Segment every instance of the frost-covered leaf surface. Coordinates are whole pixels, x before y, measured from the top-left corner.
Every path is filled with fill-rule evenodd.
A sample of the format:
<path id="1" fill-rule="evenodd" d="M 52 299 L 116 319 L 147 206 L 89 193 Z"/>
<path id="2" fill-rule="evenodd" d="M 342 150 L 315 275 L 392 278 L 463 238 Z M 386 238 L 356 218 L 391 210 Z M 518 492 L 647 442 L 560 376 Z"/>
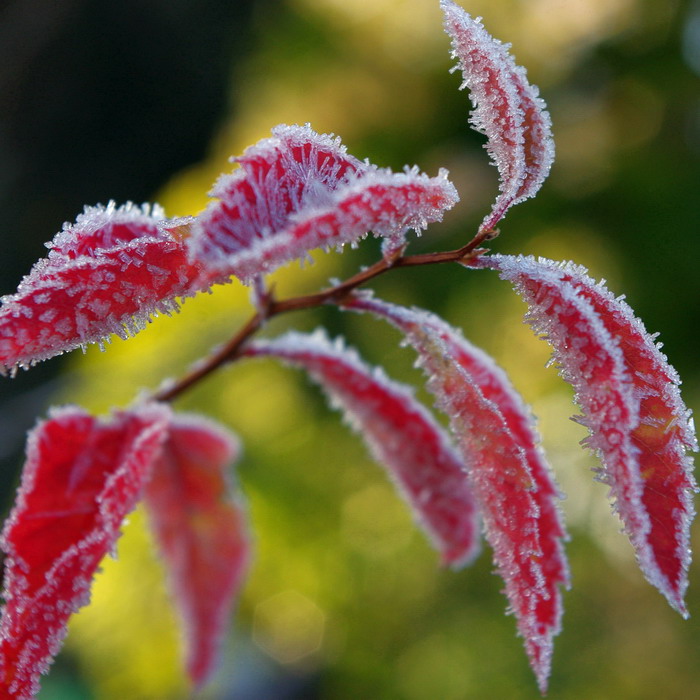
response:
<path id="1" fill-rule="evenodd" d="M 434 315 L 424 311 L 397 306 L 365 295 L 358 295 L 346 303 L 346 308 L 370 312 L 386 319 L 399 328 L 419 354 L 419 364 L 428 376 L 427 387 L 437 397 L 437 406 L 448 415 L 451 427 L 468 467 L 470 478 L 485 524 L 487 538 L 493 549 L 498 570 L 506 584 L 506 593 L 541 689 L 545 690 L 550 669 L 553 637 L 559 632 L 562 609 L 560 586 L 568 584 L 568 571 L 562 543 L 565 536 L 556 502 L 558 492 L 541 450 L 533 419 L 505 375 L 486 354 L 466 341 L 459 332 Z"/>
<path id="2" fill-rule="evenodd" d="M 16 293 L 2 297 L 0 311 L 0 372 L 32 364 L 88 343 L 105 341 L 112 333 L 124 338 L 141 330 L 154 314 L 171 312 L 178 307 L 174 299 L 196 292 L 195 282 L 208 287 L 212 279 L 205 281 L 200 264 L 189 262 L 185 245 L 179 237 L 170 233 L 159 209 L 139 208 L 129 204 L 118 207 L 111 204 L 107 207 L 87 207 L 72 226 L 68 224 L 48 245 L 51 249 L 48 257 L 39 261 L 22 281 Z"/>
<path id="3" fill-rule="evenodd" d="M 111 200 L 107 206 L 86 207 L 73 224 L 66 222 L 62 229 L 46 247 L 50 250 L 49 257 L 54 258 L 61 255 L 74 259 L 84 256 L 93 256 L 99 251 L 109 249 L 136 239 L 160 236 L 160 226 L 166 221 L 163 209 L 158 205 L 145 204 L 140 207 L 131 203 L 119 206 Z"/>
<path id="4" fill-rule="evenodd" d="M 492 256 L 479 259 L 477 266 L 496 268 L 503 278 L 511 282 L 530 307 L 526 318 L 533 328 L 552 345 L 562 376 L 575 387 L 577 401 L 585 414 L 580 421 L 591 430 L 586 443 L 598 453 L 604 467 L 600 477 L 608 486 L 645 576 L 683 616 L 688 615 L 683 601 L 690 561 L 689 527 L 694 514 L 693 493 L 696 489 L 688 450 L 698 450 L 690 413 L 680 397 L 679 378 L 641 322 L 621 297 L 615 298 L 602 283 L 593 281 L 582 266 L 529 257 Z"/>
<path id="5" fill-rule="evenodd" d="M 474 108 L 469 119 L 476 130 L 486 135 L 488 141 L 486 147 L 499 172 L 501 192 L 488 215 L 481 224 L 480 231 L 492 231 L 510 207 L 536 194 L 550 170 L 554 157 L 554 144 L 551 132 L 551 119 L 537 88 L 528 82 L 525 69 L 516 65 L 509 52 L 510 46 L 491 37 L 482 24 L 480 18 L 473 18 L 451 0 L 440 0 L 445 18 L 444 26 L 452 41 L 453 56 L 458 62 L 457 66 L 463 73 L 462 87 L 468 88 Z"/>
<path id="6" fill-rule="evenodd" d="M 291 333 L 273 340 L 253 342 L 246 351 L 250 356 L 270 355 L 307 370 L 310 375 L 329 395 L 334 405 L 343 411 L 350 424 L 364 439 L 377 461 L 385 466 L 390 476 L 410 505 L 418 522 L 441 555 L 442 561 L 452 566 L 464 565 L 472 560 L 479 550 L 479 523 L 475 501 L 468 482 L 463 461 L 451 444 L 448 437 L 424 407 L 414 399 L 409 389 L 389 379 L 378 369 L 372 370 L 359 360 L 356 354 L 338 342 L 331 343 L 322 332 L 309 335 Z"/>
<path id="7" fill-rule="evenodd" d="M 145 501 L 153 528 L 169 575 L 170 588 L 184 625 L 187 671 L 195 686 L 201 687 L 215 670 L 220 645 L 237 594 L 245 577 L 250 557 L 250 546 L 244 509 L 233 493 L 228 472 L 239 453 L 238 442 L 232 434 L 220 426 L 196 416 L 174 415 L 168 437 L 145 490 Z"/>
<path id="8" fill-rule="evenodd" d="M 53 411 L 49 419 L 39 424 L 29 435 L 26 462 L 16 505 L 2 532 L 2 548 L 7 556 L 4 593 L 5 603 L 0 624 L 0 697 L 28 699 L 38 691 L 40 674 L 44 672 L 61 646 L 69 616 L 88 603 L 92 578 L 102 558 L 114 549 L 124 517 L 134 506 L 166 435 L 170 412 L 163 406 L 147 405 L 138 409 L 113 415 L 109 420 L 101 421 L 77 408 L 69 407 Z"/>
<path id="9" fill-rule="evenodd" d="M 350 156 L 338 138 L 318 134 L 309 127 L 280 125 L 274 128 L 272 136 L 247 149 L 236 161 L 240 167 L 219 179 L 211 193 L 216 199 L 197 220 L 189 243 L 192 259 L 202 262 L 211 270 L 234 275 L 249 284 L 258 274 L 270 271 L 291 260 L 302 259 L 313 249 L 335 247 L 356 242 L 370 231 L 386 239 L 390 250 L 400 247 L 408 227 L 418 230 L 441 218 L 444 210 L 452 207 L 459 198 L 445 171 L 433 179 L 413 168 L 400 173 L 383 170 Z"/>

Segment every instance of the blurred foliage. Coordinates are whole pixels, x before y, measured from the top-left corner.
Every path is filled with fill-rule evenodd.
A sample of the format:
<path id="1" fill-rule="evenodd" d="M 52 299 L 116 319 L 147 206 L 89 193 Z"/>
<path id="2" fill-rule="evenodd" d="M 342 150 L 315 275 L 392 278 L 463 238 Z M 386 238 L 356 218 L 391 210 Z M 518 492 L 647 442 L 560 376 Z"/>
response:
<path id="1" fill-rule="evenodd" d="M 256 541 L 256 557 L 217 679 L 201 698 L 296 698 L 404 700 L 533 699 L 539 696 L 486 550 L 470 569 L 457 573 L 438 569 L 435 555 L 411 525 L 409 514 L 358 441 L 300 374 L 264 360 L 228 367 L 184 396 L 175 407 L 205 413 L 239 431 L 247 450 L 236 472 L 248 499 Z M 510 212 L 493 249 L 577 260 L 627 298 L 651 330 L 660 331 L 671 359 L 685 379 L 685 401 L 697 407 L 700 387 L 695 340 L 700 319 L 698 262 L 700 103 L 697 85 L 700 7 L 676 0 L 474 0 L 464 6 L 496 36 L 509 42 L 550 105 L 558 151 L 556 164 L 540 195 Z M 354 155 L 395 168 L 415 163 L 431 174 L 448 166 L 463 201 L 410 247 L 415 251 L 454 248 L 471 236 L 496 193 L 497 176 L 482 149 L 483 138 L 467 128 L 468 99 L 452 75 L 437 0 L 261 0 L 253 5 L 250 47 L 230 66 L 236 106 L 222 123 L 204 160 L 179 172 L 154 195 L 171 215 L 195 214 L 206 204 L 206 192 L 230 157 L 266 135 L 274 124 L 310 122 L 317 131 L 338 133 Z M 544 370 L 549 350 L 520 321 L 524 307 L 491 273 L 436 267 L 389 273 L 373 286 L 389 300 L 428 307 L 464 329 L 467 336 L 496 357 L 539 417 L 545 447 L 567 497 L 563 505 L 569 527 L 573 589 L 565 597 L 564 629 L 556 643 L 550 697 L 560 699 L 684 699 L 700 695 L 700 626 L 681 620 L 643 579 L 605 499 L 606 488 L 590 479 L 595 460 L 577 446 L 584 432 L 567 418 L 575 411 L 568 391 L 553 369 Z M 138 511 L 125 529 L 116 561 L 107 561 L 96 583 L 91 606 L 74 618 L 66 648 L 40 696 L 46 700 L 74 698 L 161 700 L 188 697 L 176 658 L 178 638 L 159 568 Z M 132 401 L 138 392 L 182 371 L 213 344 L 224 341 L 249 314 L 248 291 L 235 284 L 186 302 L 178 318 L 160 318 L 134 339 L 71 357 L 59 392 L 49 403 L 73 401 L 97 412 Z M 420 384 L 410 351 L 399 349 L 397 334 L 370 319 L 323 309 L 273 320 L 266 332 L 273 335 L 291 326 L 308 331 L 321 324 L 355 344 L 368 360 L 384 365 L 393 377 Z M 273 276 L 279 296 L 308 292 L 377 258 L 379 246 L 370 239 L 354 252 L 318 256 L 315 267 L 289 266 Z M 694 565 L 688 602 L 691 615 L 700 612 L 699 571 Z M 168 111 L 158 116 L 167 131 Z"/>

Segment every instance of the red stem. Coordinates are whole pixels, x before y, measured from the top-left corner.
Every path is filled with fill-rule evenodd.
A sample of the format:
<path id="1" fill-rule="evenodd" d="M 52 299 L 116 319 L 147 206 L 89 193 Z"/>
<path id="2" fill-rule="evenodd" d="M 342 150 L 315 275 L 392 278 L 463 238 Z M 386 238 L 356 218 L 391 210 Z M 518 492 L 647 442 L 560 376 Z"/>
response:
<path id="1" fill-rule="evenodd" d="M 270 293 L 265 308 L 257 311 L 249 319 L 227 343 L 219 348 L 195 368 L 174 383 L 156 392 L 151 398 L 156 401 L 170 402 L 220 367 L 233 361 L 240 355 L 240 351 L 245 342 L 260 329 L 267 319 L 288 312 L 313 308 L 326 304 L 339 302 L 359 286 L 393 269 L 407 267 L 455 262 L 463 263 L 485 251 L 477 247 L 484 241 L 494 237 L 494 232 L 480 232 L 468 244 L 458 249 L 448 251 L 406 256 L 400 254 L 388 260 L 383 259 L 340 283 L 314 294 L 295 297 L 279 301 L 275 300 Z"/>

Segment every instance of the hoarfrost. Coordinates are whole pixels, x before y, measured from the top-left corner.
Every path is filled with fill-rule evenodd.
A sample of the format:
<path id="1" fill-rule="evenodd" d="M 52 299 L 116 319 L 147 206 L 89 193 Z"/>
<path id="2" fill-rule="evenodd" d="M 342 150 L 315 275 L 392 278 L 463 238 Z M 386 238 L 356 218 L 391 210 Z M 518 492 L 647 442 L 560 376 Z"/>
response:
<path id="1" fill-rule="evenodd" d="M 146 506 L 169 576 L 170 588 L 184 624 L 187 671 L 197 689 L 208 680 L 215 668 L 221 641 L 236 596 L 241 586 L 249 565 L 250 547 L 245 511 L 228 482 L 228 468 L 237 458 L 240 451 L 237 439 L 222 427 L 197 416 L 177 415 L 172 419 L 167 440 L 160 456 L 153 466 L 152 474 L 144 492 Z"/>
<path id="2" fill-rule="evenodd" d="M 480 226 L 480 232 L 492 231 L 510 207 L 536 194 L 547 176 L 554 159 L 554 143 L 551 133 L 551 119 L 536 87 L 528 83 L 525 69 L 516 65 L 509 52 L 510 46 L 491 37 L 478 18 L 474 19 L 451 0 L 440 0 L 445 17 L 445 29 L 452 39 L 452 54 L 463 74 L 462 88 L 468 88 L 473 106 L 470 121 L 476 130 L 486 135 L 488 140 L 486 147 L 500 174 L 500 194 L 489 213 Z"/>
<path id="3" fill-rule="evenodd" d="M 83 212 L 76 219 L 75 224 L 65 223 L 62 230 L 46 246 L 50 249 L 49 258 L 64 256 L 73 259 L 84 255 L 93 256 L 99 251 L 117 246 L 142 237 L 161 237 L 160 225 L 164 217 L 164 210 L 158 205 L 144 204 L 140 207 L 129 202 L 118 207 L 114 201 L 110 201 L 106 207 L 101 205 L 85 207 Z"/>
<path id="4" fill-rule="evenodd" d="M 115 414 L 109 421 L 99 421 L 76 407 L 53 410 L 49 419 L 39 424 L 29 436 L 26 463 L 16 504 L 2 531 L 2 549 L 7 554 L 4 597 L 6 602 L 0 622 L 0 694 L 7 697 L 30 698 L 39 690 L 39 676 L 46 670 L 60 647 L 70 615 L 88 602 L 90 582 L 101 560 L 114 547 L 123 518 L 134 506 L 164 439 L 170 414 L 164 406 L 146 405 L 132 411 Z"/>
<path id="5" fill-rule="evenodd" d="M 102 248 L 94 255 L 76 255 L 80 245 L 75 227 L 61 242 L 71 254 L 57 253 L 55 248 L 47 260 L 39 261 L 23 280 L 16 294 L 3 297 L 0 309 L 0 365 L 4 370 L 46 359 L 89 343 L 103 341 L 111 333 L 122 335 L 119 329 L 123 324 L 131 327 L 134 333 L 144 326 L 147 319 L 164 304 L 176 309 L 174 299 L 192 294 L 204 284 L 201 266 L 189 262 L 184 244 L 164 235 L 143 235 L 136 240 L 118 243 L 109 248 Z M 140 265 L 122 265 L 135 260 L 138 254 Z M 105 214 L 101 209 L 97 218 L 101 222 Z M 113 228 L 123 228 L 117 219 Z"/>
<path id="6" fill-rule="evenodd" d="M 505 375 L 485 353 L 467 342 L 459 332 L 434 315 L 417 309 L 409 309 L 378 300 L 367 294 L 358 294 L 342 304 L 351 310 L 369 312 L 387 320 L 401 330 L 419 355 L 418 364 L 428 376 L 427 387 L 436 397 L 436 404 L 450 418 L 450 425 L 463 455 L 485 524 L 487 538 L 493 549 L 495 562 L 506 584 L 506 592 L 540 687 L 544 693 L 550 668 L 553 637 L 559 632 L 562 609 L 560 587 L 568 585 L 569 575 L 562 543 L 566 537 L 556 502 L 559 494 L 541 450 L 533 419 Z"/>
<path id="7" fill-rule="evenodd" d="M 244 352 L 253 356 L 270 355 L 306 369 L 331 398 L 333 405 L 343 411 L 350 424 L 365 441 L 376 460 L 385 466 L 389 475 L 412 508 L 417 521 L 439 552 L 444 563 L 455 567 L 467 564 L 477 555 L 479 547 L 479 529 L 476 505 L 467 478 L 463 461 L 451 445 L 448 437 L 425 408 L 416 401 L 409 389 L 388 379 L 380 368 L 371 369 L 361 362 L 356 353 L 345 348 L 341 338 L 331 342 L 321 331 L 310 335 L 291 332 L 274 340 L 253 342 Z"/>
<path id="8" fill-rule="evenodd" d="M 220 178 L 210 194 L 218 199 L 196 221 L 189 244 L 191 258 L 205 263 L 211 271 L 233 275 L 250 284 L 258 274 L 271 271 L 288 261 L 305 258 L 309 250 L 357 242 L 371 230 L 375 235 L 391 239 L 393 248 L 398 245 L 408 228 L 421 229 L 429 222 L 440 220 L 444 210 L 454 205 L 459 198 L 444 169 L 433 179 L 413 168 L 399 173 L 379 169 L 347 154 L 339 139 L 316 133 L 309 127 L 279 125 L 273 129 L 273 136 L 249 148 L 236 161 L 240 168 Z"/>
<path id="9" fill-rule="evenodd" d="M 584 267 L 534 257 L 491 256 L 479 259 L 475 266 L 497 269 L 503 278 L 509 280 L 529 305 L 527 320 L 551 344 L 562 375 L 575 389 L 577 401 L 585 413 L 584 423 L 591 433 L 585 444 L 597 451 L 604 467 L 603 480 L 610 485 L 614 503 L 636 552 L 639 565 L 649 582 L 656 586 L 682 615 L 687 615 L 683 598 L 687 585 L 687 573 L 690 562 L 689 529 L 694 513 L 693 492 L 697 490 L 687 450 L 698 450 L 690 413 L 680 396 L 678 376 L 626 302 L 589 277 Z"/>

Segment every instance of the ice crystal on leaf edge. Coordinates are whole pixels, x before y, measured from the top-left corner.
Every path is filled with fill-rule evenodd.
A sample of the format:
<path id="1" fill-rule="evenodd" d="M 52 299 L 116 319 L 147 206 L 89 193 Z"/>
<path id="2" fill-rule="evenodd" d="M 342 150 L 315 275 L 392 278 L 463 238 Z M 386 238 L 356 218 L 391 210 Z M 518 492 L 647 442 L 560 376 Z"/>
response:
<path id="1" fill-rule="evenodd" d="M 176 414 L 171 417 L 167 438 L 144 490 L 144 499 L 151 523 L 168 575 L 171 593 L 181 617 L 185 644 L 186 670 L 196 689 L 210 679 L 217 665 L 220 647 L 233 606 L 248 570 L 251 554 L 246 511 L 239 496 L 230 484 L 230 470 L 241 452 L 237 437 L 222 426 L 197 415 Z"/>
<path id="2" fill-rule="evenodd" d="M 414 167 L 397 174 L 350 156 L 337 137 L 316 134 L 310 127 L 279 125 L 272 130 L 273 137 L 262 140 L 234 160 L 240 168 L 220 177 L 211 193 L 216 199 L 196 220 L 189 244 L 191 258 L 206 265 L 208 269 L 232 275 L 249 285 L 257 275 L 269 272 L 289 261 L 304 258 L 312 249 L 337 247 L 360 240 L 370 232 L 384 239 L 386 254 L 403 246 L 407 228 L 419 231 L 432 222 L 441 220 L 443 212 L 458 202 L 458 196 L 444 169 L 432 179 Z"/>
<path id="3" fill-rule="evenodd" d="M 271 356 L 305 369 L 330 397 L 333 406 L 341 410 L 352 427 L 365 442 L 378 463 L 384 465 L 390 477 L 411 507 L 417 522 L 440 553 L 443 563 L 458 568 L 471 562 L 478 553 L 480 545 L 479 520 L 476 501 L 467 480 L 465 464 L 444 431 L 425 408 L 415 399 L 410 388 L 387 378 L 381 367 L 370 368 L 362 362 L 354 351 L 347 349 L 341 341 L 331 342 L 322 330 L 311 334 L 292 332 L 272 340 L 252 342 L 244 353 L 249 356 Z"/>
<path id="4" fill-rule="evenodd" d="M 483 352 L 467 341 L 460 332 L 433 314 L 419 309 L 410 309 L 379 300 L 370 293 L 358 293 L 344 303 L 344 308 L 373 314 L 390 322 L 400 330 L 419 355 L 417 363 L 428 377 L 427 387 L 436 398 L 436 406 L 448 416 L 452 432 L 463 457 L 485 526 L 486 537 L 492 548 L 499 573 L 506 583 L 506 593 L 541 690 L 545 692 L 551 664 L 553 637 L 560 631 L 562 610 L 560 587 L 569 585 L 569 573 L 563 546 L 565 534 L 556 500 L 559 493 L 543 454 L 532 416 L 502 370 Z"/>
<path id="5" fill-rule="evenodd" d="M 597 453 L 604 467 L 599 477 L 609 485 L 614 506 L 635 549 L 640 568 L 648 579 L 685 618 L 688 614 L 683 599 L 688 584 L 687 574 L 690 563 L 690 525 L 695 513 L 692 494 L 697 491 L 690 452 L 698 449 L 691 413 L 680 398 L 680 380 L 655 341 L 621 296 L 616 298 L 602 283 L 591 279 L 583 266 L 527 256 L 492 255 L 479 258 L 472 266 L 497 270 L 502 278 L 509 281 L 528 304 L 527 323 L 552 346 L 562 377 L 573 386 L 584 414 L 580 421 L 591 433 L 584 443 Z"/>
<path id="6" fill-rule="evenodd" d="M 140 209 L 129 203 L 118 207 L 111 203 L 106 207 L 86 207 L 73 225 L 67 224 L 47 245 L 50 249 L 48 257 L 38 261 L 20 284 L 16 293 L 2 297 L 0 311 L 0 372 L 13 371 L 17 367 L 25 367 L 89 343 L 101 343 L 114 334 L 124 339 L 144 328 L 152 316 L 160 313 L 169 314 L 178 308 L 177 299 L 191 295 L 203 287 L 199 283 L 206 275 L 201 265 L 189 261 L 183 241 L 169 230 L 188 224 L 188 219 L 164 220 L 160 208 L 145 205 Z M 203 288 L 210 286 L 210 278 Z"/>
<path id="7" fill-rule="evenodd" d="M 0 693 L 1 697 L 30 698 L 39 690 L 39 678 L 60 648 L 69 617 L 88 602 L 92 579 L 102 558 L 113 550 L 124 518 L 135 506 L 149 473 L 151 464 L 165 440 L 170 413 L 166 406 L 148 405 L 136 411 L 118 412 L 107 421 L 101 421 L 77 408 L 56 409 L 29 434 L 27 459 L 16 504 L 4 527 L 1 545 L 7 556 L 4 589 L 5 604 L 0 622 Z"/>
<path id="8" fill-rule="evenodd" d="M 499 172 L 501 193 L 478 230 L 486 232 L 492 231 L 510 207 L 535 195 L 548 175 L 554 159 L 554 143 L 551 131 L 551 119 L 537 88 L 528 82 L 525 69 L 517 65 L 509 52 L 510 46 L 495 39 L 484 28 L 480 18 L 474 19 L 451 0 L 441 0 L 445 30 L 452 39 L 453 56 L 458 62 L 455 68 L 463 72 L 462 88 L 468 88 L 474 108 L 469 119 L 474 128 L 488 137 L 486 147 Z"/>
<path id="9" fill-rule="evenodd" d="M 114 552 L 124 518 L 143 496 L 168 573 L 174 600 L 184 622 L 188 674 L 196 687 L 208 681 L 216 665 L 221 638 L 251 555 L 245 512 L 229 487 L 226 471 L 238 452 L 237 441 L 229 430 L 197 416 L 174 415 L 166 405 L 149 403 L 99 419 L 74 406 L 56 409 L 29 434 L 26 463 L 17 501 L 2 533 L 2 549 L 7 554 L 4 590 L 5 605 L 0 622 L 0 696 L 27 699 L 39 691 L 39 680 L 60 648 L 69 617 L 88 602 L 93 577 L 104 555 Z"/>

